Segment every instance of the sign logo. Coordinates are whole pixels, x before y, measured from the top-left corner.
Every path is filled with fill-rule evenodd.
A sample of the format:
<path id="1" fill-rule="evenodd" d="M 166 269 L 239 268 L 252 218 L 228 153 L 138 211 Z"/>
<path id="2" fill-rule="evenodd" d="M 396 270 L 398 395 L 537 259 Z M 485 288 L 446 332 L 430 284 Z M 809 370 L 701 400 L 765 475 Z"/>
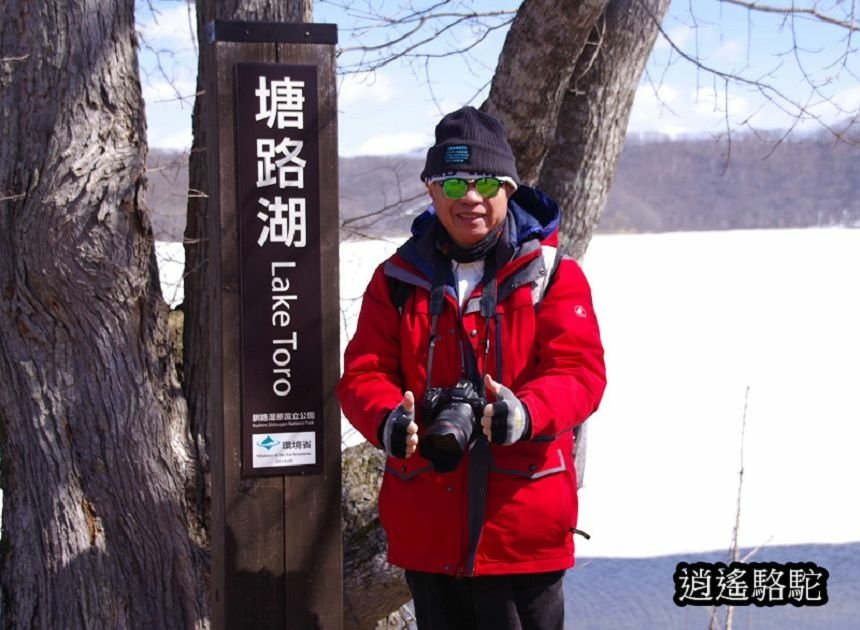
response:
<path id="1" fill-rule="evenodd" d="M 268 450 L 269 450 L 279 444 L 279 441 L 273 439 L 271 436 L 267 435 L 266 438 L 257 443 L 259 447 L 260 446 Z"/>
<path id="2" fill-rule="evenodd" d="M 317 455 L 319 443 L 315 431 L 300 431 L 294 432 L 260 434 L 266 437 L 253 443 L 251 457 L 253 470 L 272 470 L 286 467 L 313 466 L 318 463 Z"/>
<path id="3" fill-rule="evenodd" d="M 576 305 L 574 308 L 574 314 L 578 317 L 582 318 L 586 318 L 587 317 L 587 313 L 585 308 L 581 305 Z"/>

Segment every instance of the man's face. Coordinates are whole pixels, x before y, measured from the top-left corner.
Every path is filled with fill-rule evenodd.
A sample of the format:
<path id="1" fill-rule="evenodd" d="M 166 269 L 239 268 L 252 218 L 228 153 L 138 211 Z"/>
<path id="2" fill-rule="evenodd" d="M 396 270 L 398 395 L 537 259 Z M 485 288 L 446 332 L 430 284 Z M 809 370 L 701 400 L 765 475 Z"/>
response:
<path id="1" fill-rule="evenodd" d="M 461 199 L 449 199 L 443 192 L 441 182 L 437 181 L 427 185 L 437 216 L 451 238 L 458 246 L 466 248 L 476 244 L 495 228 L 501 224 L 506 216 L 510 185 L 504 183 L 494 197 L 484 198 L 476 190 L 473 182 L 470 182 L 466 193 Z"/>

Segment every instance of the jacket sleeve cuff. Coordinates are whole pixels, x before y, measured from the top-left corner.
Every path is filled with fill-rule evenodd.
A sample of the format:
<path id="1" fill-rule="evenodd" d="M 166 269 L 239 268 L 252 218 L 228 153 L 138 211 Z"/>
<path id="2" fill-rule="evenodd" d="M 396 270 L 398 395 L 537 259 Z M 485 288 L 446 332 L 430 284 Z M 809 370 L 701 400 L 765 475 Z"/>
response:
<path id="1" fill-rule="evenodd" d="M 381 420 L 378 426 L 376 434 L 377 442 L 375 445 L 377 448 L 384 449 L 384 435 L 385 425 L 388 417 L 393 409 L 384 412 Z"/>

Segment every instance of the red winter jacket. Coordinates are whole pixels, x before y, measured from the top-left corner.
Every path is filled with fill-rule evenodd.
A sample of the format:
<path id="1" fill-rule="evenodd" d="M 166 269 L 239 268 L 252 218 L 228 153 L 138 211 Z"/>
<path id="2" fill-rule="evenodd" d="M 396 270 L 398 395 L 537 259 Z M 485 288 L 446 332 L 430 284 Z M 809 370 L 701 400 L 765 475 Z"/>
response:
<path id="1" fill-rule="evenodd" d="M 509 203 L 505 232 L 497 250 L 497 317 L 483 318 L 480 308 L 481 283 L 461 311 L 449 270 L 443 310 L 438 321 L 431 385 L 451 388 L 462 376 L 488 373 L 512 390 L 528 410 L 531 420 L 530 438 L 507 446 L 488 444 L 482 435 L 453 472 L 439 473 L 418 452 L 406 459 L 388 458 L 379 499 L 380 518 L 388 537 L 389 562 L 411 570 L 456 575 L 483 575 L 544 572 L 565 569 L 573 565 L 572 531 L 578 519 L 572 429 L 596 411 L 606 385 L 603 352 L 587 281 L 575 260 L 563 258 L 546 294 L 535 307 L 532 288 L 546 271 L 540 244 L 556 244 L 557 205 L 539 191 L 521 185 Z M 430 329 L 429 298 L 434 270 L 450 268 L 435 246 L 438 222 L 431 208 L 413 224 L 413 236 L 390 259 L 376 269 L 364 296 L 356 332 L 345 351 L 344 372 L 337 390 L 346 418 L 373 444 L 379 446 L 379 428 L 389 412 L 401 402 L 404 390 L 415 393 L 419 441 L 425 429 L 419 404 L 426 388 Z M 388 277 L 413 285 L 400 314 L 393 303 Z"/>

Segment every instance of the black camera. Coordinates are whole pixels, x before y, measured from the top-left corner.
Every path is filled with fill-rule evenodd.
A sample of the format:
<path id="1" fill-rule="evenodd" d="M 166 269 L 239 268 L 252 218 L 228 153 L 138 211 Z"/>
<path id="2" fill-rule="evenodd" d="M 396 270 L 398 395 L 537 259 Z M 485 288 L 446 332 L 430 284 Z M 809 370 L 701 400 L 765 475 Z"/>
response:
<path id="1" fill-rule="evenodd" d="M 419 449 L 422 456 L 431 461 L 436 472 L 451 472 L 456 468 L 469 445 L 480 431 L 479 422 L 486 404 L 486 399 L 477 393 L 473 384 L 465 379 L 460 379 L 453 388 L 430 387 L 425 393 L 421 403 L 424 421 L 427 429 L 419 442 Z"/>

